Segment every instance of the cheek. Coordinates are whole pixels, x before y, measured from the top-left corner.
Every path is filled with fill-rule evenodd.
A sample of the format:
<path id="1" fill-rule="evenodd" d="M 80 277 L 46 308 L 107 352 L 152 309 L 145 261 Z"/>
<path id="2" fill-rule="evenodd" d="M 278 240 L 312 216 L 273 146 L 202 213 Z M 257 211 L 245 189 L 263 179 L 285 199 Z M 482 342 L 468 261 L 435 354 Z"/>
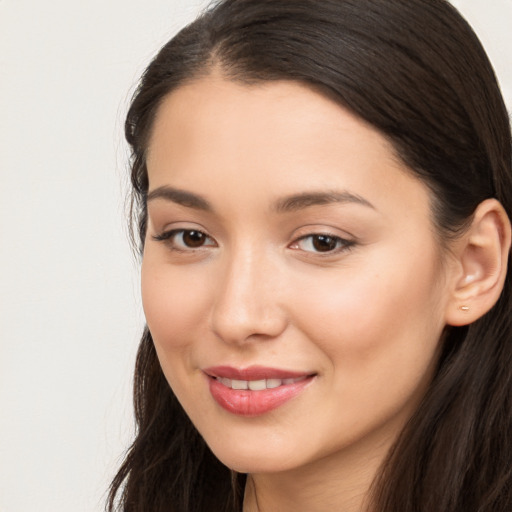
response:
<path id="1" fill-rule="evenodd" d="M 158 351 L 161 346 L 166 350 L 182 350 L 187 348 L 198 325 L 198 320 L 205 311 L 208 294 L 206 287 L 207 282 L 196 273 L 173 268 L 173 266 L 162 264 L 153 260 L 152 255 L 144 256 L 141 273 L 142 302 L 147 323 Z"/>
<path id="2" fill-rule="evenodd" d="M 196 272 L 188 271 L 182 267 L 167 265 L 150 255 L 144 257 L 141 272 L 142 300 L 146 319 L 163 373 L 178 399 L 192 417 L 195 410 L 206 410 L 207 400 L 201 387 L 202 381 L 193 378 L 197 370 L 193 351 L 197 349 L 197 340 L 204 339 L 204 333 L 199 319 L 205 318 L 210 293 L 207 287 L 208 280 Z M 191 403 L 189 398 L 195 397 Z"/>
<path id="3" fill-rule="evenodd" d="M 397 261 L 390 267 L 383 264 L 385 258 L 380 257 L 360 270 L 344 269 L 334 278 L 309 284 L 307 294 L 296 294 L 297 317 L 301 323 L 299 328 L 312 340 L 328 359 L 327 367 L 331 369 L 341 393 L 347 392 L 347 399 L 361 400 L 363 394 L 367 392 L 366 400 L 381 400 L 385 392 L 391 395 L 411 392 L 429 376 L 435 360 L 443 325 L 442 304 L 442 290 L 439 284 L 440 272 L 435 263 L 435 258 L 421 255 L 416 259 L 408 259 L 402 262 Z M 417 268 L 423 268 L 419 274 Z"/>

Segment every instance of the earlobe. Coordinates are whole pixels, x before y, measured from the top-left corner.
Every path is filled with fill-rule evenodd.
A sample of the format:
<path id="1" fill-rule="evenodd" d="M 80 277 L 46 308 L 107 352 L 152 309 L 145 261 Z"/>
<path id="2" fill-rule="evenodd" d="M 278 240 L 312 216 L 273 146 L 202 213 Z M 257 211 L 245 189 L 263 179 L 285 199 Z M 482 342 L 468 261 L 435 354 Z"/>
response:
<path id="1" fill-rule="evenodd" d="M 502 205 L 495 199 L 484 200 L 477 208 L 470 226 L 461 239 L 456 242 L 455 255 L 457 260 L 456 271 L 453 276 L 451 296 L 446 311 L 446 325 L 459 326 L 470 324 L 481 317 L 491 309 L 497 301 L 501 293 L 507 272 L 507 264 L 511 241 L 511 226 L 510 221 Z"/>

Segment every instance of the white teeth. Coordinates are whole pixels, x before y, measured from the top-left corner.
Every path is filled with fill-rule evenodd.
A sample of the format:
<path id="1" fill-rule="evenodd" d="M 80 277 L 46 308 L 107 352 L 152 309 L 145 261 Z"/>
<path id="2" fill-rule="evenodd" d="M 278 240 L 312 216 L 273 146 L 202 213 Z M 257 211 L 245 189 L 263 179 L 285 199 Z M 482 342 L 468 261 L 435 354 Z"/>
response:
<path id="1" fill-rule="evenodd" d="M 272 389 L 281 386 L 283 382 L 281 379 L 267 379 L 266 382 L 266 386 L 268 389 Z"/>
<path id="2" fill-rule="evenodd" d="M 273 389 L 285 385 L 289 385 L 307 378 L 305 376 L 300 378 L 278 379 L 274 378 L 257 380 L 251 381 L 222 378 L 217 378 L 217 380 L 227 387 L 237 390 L 246 390 L 259 391 L 267 389 Z"/>
<path id="3" fill-rule="evenodd" d="M 231 384 L 232 389 L 239 390 L 244 390 L 248 389 L 248 381 L 238 380 L 234 380 L 233 378 L 232 382 L 232 386 Z"/>
<path id="4" fill-rule="evenodd" d="M 267 388 L 265 379 L 261 380 L 253 381 L 248 381 L 248 386 L 250 390 L 255 391 L 259 391 Z"/>
<path id="5" fill-rule="evenodd" d="M 231 387 L 232 382 L 231 379 L 225 378 L 219 378 L 220 382 L 227 387 Z"/>

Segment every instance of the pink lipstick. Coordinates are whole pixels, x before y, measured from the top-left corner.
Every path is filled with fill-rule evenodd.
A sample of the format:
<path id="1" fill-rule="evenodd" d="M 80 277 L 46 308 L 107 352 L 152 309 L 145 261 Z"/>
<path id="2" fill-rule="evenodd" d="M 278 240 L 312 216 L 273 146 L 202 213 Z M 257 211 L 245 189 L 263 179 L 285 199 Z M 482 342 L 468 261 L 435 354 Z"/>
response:
<path id="1" fill-rule="evenodd" d="M 241 369 L 225 366 L 218 366 L 203 369 L 208 378 L 210 392 L 217 403 L 226 410 L 233 414 L 244 416 L 258 416 L 277 408 L 297 395 L 314 379 L 314 374 L 257 366 Z"/>

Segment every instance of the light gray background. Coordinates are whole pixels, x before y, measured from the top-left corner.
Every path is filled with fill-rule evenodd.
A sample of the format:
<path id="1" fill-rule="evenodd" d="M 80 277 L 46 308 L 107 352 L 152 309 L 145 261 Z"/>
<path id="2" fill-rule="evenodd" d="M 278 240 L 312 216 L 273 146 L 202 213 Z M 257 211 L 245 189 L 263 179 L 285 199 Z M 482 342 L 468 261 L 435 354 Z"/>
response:
<path id="1" fill-rule="evenodd" d="M 156 50 L 181 26 L 192 19 L 207 0 L 0 0 L 0 467 L 0 512 L 101 512 L 107 487 L 132 434 L 131 385 L 133 361 L 143 321 L 139 297 L 137 264 L 130 252 L 125 226 L 126 150 L 122 137 L 123 117 L 137 78 Z M 509 107 L 512 103 L 512 0 L 453 0 L 478 32 L 495 66 Z"/>

